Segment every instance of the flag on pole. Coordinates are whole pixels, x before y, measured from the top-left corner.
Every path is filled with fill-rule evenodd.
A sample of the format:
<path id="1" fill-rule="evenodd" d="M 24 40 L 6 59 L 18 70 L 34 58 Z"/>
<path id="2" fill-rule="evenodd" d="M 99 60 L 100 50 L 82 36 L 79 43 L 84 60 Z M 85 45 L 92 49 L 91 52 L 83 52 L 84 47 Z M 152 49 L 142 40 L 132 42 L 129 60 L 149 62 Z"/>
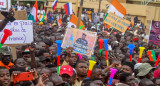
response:
<path id="1" fill-rule="evenodd" d="M 59 26 L 63 25 L 62 24 L 61 16 L 59 15 L 58 21 L 57 21 Z"/>
<path id="2" fill-rule="evenodd" d="M 55 0 L 52 5 L 52 7 L 53 11 L 54 11 L 57 5 L 58 1 L 56 0 Z"/>
<path id="3" fill-rule="evenodd" d="M 64 6 L 65 12 L 66 10 L 66 15 L 72 15 L 73 14 L 72 7 L 72 3 L 70 2 L 71 3 L 66 3 Z"/>
<path id="4" fill-rule="evenodd" d="M 122 6 L 124 5 L 120 5 L 122 4 L 120 3 L 116 0 L 112 0 L 112 1 L 107 13 L 111 12 L 123 18 L 125 16 L 126 12 L 126 9 Z"/>
<path id="5" fill-rule="evenodd" d="M 42 20 L 43 16 L 43 14 L 40 14 L 38 18 L 40 22 Z"/>
<path id="6" fill-rule="evenodd" d="M 71 27 L 73 24 L 76 28 L 77 26 L 78 18 L 74 15 L 72 13 L 70 21 L 68 24 L 68 27 Z M 83 28 L 81 29 L 85 29 L 85 27 L 82 21 L 81 20 L 79 26 L 81 26 L 82 24 Z"/>
<path id="7" fill-rule="evenodd" d="M 47 18 L 44 12 L 43 13 L 43 17 L 41 21 L 42 23 L 45 19 L 45 22 L 47 22 L 46 19 L 47 21 L 46 17 Z"/>
<path id="8" fill-rule="evenodd" d="M 105 20 L 108 15 L 109 12 L 111 12 L 122 18 L 125 16 L 126 13 L 126 9 L 122 6 L 124 5 L 122 5 L 116 0 L 112 0 L 111 5 L 109 7 L 107 14 L 105 16 L 103 22 Z M 110 28 L 110 26 L 108 24 L 106 27 Z"/>
<path id="9" fill-rule="evenodd" d="M 37 22 L 38 21 L 37 18 L 38 5 L 38 0 L 36 0 L 36 1 L 33 8 L 32 9 L 29 16 L 28 15 L 28 20 L 33 20 L 33 22 Z"/>

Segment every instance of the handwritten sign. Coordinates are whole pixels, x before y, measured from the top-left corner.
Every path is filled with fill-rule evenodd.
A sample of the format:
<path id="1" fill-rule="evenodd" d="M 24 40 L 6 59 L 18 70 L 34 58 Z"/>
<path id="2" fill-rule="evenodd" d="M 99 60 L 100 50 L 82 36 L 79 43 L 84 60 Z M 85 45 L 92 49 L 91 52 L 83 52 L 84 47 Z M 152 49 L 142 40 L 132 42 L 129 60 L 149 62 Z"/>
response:
<path id="1" fill-rule="evenodd" d="M 110 12 L 107 16 L 105 20 L 104 19 L 104 23 L 105 23 L 118 30 L 124 33 L 126 33 L 124 32 L 128 29 L 127 28 L 130 24 L 130 22 L 125 19 L 122 18 Z"/>
<path id="2" fill-rule="evenodd" d="M 6 44 L 22 44 L 29 43 L 33 42 L 33 24 L 31 20 L 15 20 L 15 21 L 11 23 L 11 22 L 8 23 L 4 29 L 10 29 L 12 32 L 13 33 L 12 36 L 8 37 L 5 43 Z M 1 40 L 4 34 L 2 30 L 0 33 L 0 40 Z"/>
<path id="3" fill-rule="evenodd" d="M 74 47 L 74 52 L 82 54 L 87 56 L 91 56 L 92 52 L 94 52 L 94 48 L 97 38 L 97 33 L 87 31 L 73 28 L 68 28 L 66 31 L 63 41 L 62 45 L 61 47 L 65 49 L 66 48 L 70 47 Z"/>
<path id="4" fill-rule="evenodd" d="M 0 0 L 0 10 L 3 11 L 8 11 L 11 7 L 11 0 Z"/>

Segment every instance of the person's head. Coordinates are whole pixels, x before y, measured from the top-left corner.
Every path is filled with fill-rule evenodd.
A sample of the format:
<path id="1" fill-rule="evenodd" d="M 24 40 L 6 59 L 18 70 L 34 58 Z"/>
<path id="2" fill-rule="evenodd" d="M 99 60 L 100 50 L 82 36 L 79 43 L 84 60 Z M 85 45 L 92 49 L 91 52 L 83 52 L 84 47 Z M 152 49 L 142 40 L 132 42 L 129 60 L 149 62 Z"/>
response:
<path id="1" fill-rule="evenodd" d="M 45 75 L 49 77 L 51 74 L 51 70 L 48 68 L 45 67 L 41 69 L 40 74 L 41 75 Z"/>
<path id="2" fill-rule="evenodd" d="M 130 62 L 124 62 L 122 65 L 122 71 L 128 73 L 133 73 L 134 67 L 134 65 Z"/>
<path id="3" fill-rule="evenodd" d="M 10 74 L 8 69 L 4 67 L 0 67 L 0 85 L 3 86 L 7 86 L 10 80 Z"/>
<path id="4" fill-rule="evenodd" d="M 82 86 L 84 86 L 87 82 L 91 82 L 93 80 L 89 79 L 85 79 L 85 81 L 84 79 L 81 85 Z"/>
<path id="5" fill-rule="evenodd" d="M 100 63 L 100 65 L 101 69 L 105 69 L 107 67 L 106 60 L 104 59 L 102 59 Z"/>
<path id="6" fill-rule="evenodd" d="M 70 66 L 75 67 L 77 61 L 76 54 L 75 53 L 71 53 L 71 55 L 67 55 L 66 57 L 66 61 L 68 61 Z"/>
<path id="7" fill-rule="evenodd" d="M 94 83 L 99 86 L 103 86 L 103 83 L 101 79 L 94 79 L 93 82 Z"/>
<path id="8" fill-rule="evenodd" d="M 102 71 L 100 67 L 96 65 L 95 65 L 92 70 L 92 72 L 90 78 L 91 79 L 96 79 L 96 78 L 100 79 L 104 78 L 102 76 Z"/>
<path id="9" fill-rule="evenodd" d="M 18 58 L 14 61 L 15 67 L 21 67 L 25 68 L 27 65 L 26 66 L 27 62 L 22 58 Z"/>
<path id="10" fill-rule="evenodd" d="M 121 73 L 119 78 L 120 82 L 126 84 L 130 86 L 135 86 L 136 83 L 135 80 L 130 73 L 123 72 L 125 73 Z"/>
<path id="11" fill-rule="evenodd" d="M 11 55 L 2 55 L 1 62 L 2 60 L 3 64 L 8 65 L 11 61 Z"/>
<path id="12" fill-rule="evenodd" d="M 44 67 L 50 63 L 50 59 L 43 57 L 45 56 L 41 56 L 39 57 L 40 61 L 40 66 L 43 67 Z"/>
<path id="13" fill-rule="evenodd" d="M 145 57 L 141 59 L 141 63 L 145 63 L 150 60 L 146 57 Z"/>
<path id="14" fill-rule="evenodd" d="M 78 61 L 75 68 L 78 76 L 87 76 L 88 68 L 88 66 L 86 62 L 84 61 Z"/>
<path id="15" fill-rule="evenodd" d="M 86 34 L 84 32 L 82 35 L 82 39 L 85 39 L 86 38 Z"/>
<path id="16" fill-rule="evenodd" d="M 54 47 L 49 47 L 49 54 L 52 54 L 55 50 L 56 52 L 56 48 Z"/>
<path id="17" fill-rule="evenodd" d="M 153 67 L 148 63 L 145 63 L 141 64 L 138 68 L 138 72 L 137 76 L 139 77 L 143 77 L 141 76 L 148 78 L 148 79 L 152 79 L 153 77 L 153 72 L 155 68 Z"/>
<path id="18" fill-rule="evenodd" d="M 60 70 L 60 74 L 62 77 L 63 81 L 67 82 L 65 83 L 70 83 L 71 78 L 73 74 L 73 68 L 72 67 L 68 65 L 63 65 L 65 66 L 62 66 Z"/>
<path id="19" fill-rule="evenodd" d="M 52 42 L 48 39 L 44 39 L 43 41 L 46 45 L 45 49 L 49 49 L 49 48 L 52 44 Z"/>
<path id="20" fill-rule="evenodd" d="M 149 79 L 145 78 L 141 80 L 139 84 L 139 86 L 155 86 L 154 83 Z"/>
<path id="21" fill-rule="evenodd" d="M 153 82 L 156 86 L 160 86 L 160 78 L 155 78 L 152 80 Z"/>
<path id="22" fill-rule="evenodd" d="M 44 42 L 40 42 L 39 44 L 44 50 L 46 48 L 46 44 Z"/>

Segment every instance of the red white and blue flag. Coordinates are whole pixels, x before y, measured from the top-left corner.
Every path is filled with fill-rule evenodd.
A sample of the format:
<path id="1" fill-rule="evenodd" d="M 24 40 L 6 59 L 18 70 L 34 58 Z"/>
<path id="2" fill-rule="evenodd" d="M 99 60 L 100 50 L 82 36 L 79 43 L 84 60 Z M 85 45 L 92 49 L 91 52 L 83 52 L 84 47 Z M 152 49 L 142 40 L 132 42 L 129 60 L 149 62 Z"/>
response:
<path id="1" fill-rule="evenodd" d="M 52 5 L 52 8 L 54 12 L 56 6 L 57 6 L 58 1 L 56 0 L 55 0 Z"/>
<path id="2" fill-rule="evenodd" d="M 66 15 L 70 15 L 73 14 L 72 7 L 72 3 L 66 3 L 64 6 L 65 12 L 66 10 Z"/>

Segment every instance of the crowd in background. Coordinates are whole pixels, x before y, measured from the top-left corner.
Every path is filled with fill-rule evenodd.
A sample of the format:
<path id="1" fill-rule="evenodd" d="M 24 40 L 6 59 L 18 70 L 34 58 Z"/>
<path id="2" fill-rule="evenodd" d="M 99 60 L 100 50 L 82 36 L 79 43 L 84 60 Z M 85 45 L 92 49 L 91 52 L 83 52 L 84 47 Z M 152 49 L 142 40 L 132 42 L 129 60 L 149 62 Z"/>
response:
<path id="1" fill-rule="evenodd" d="M 109 49 L 109 66 L 107 66 L 106 61 L 106 54 L 103 46 L 102 53 L 99 52 L 99 42 L 96 43 L 93 56 L 94 55 L 96 63 L 97 64 L 93 67 L 91 75 L 89 79 L 86 79 L 88 71 L 89 65 L 88 61 L 93 59 L 82 54 L 83 59 L 79 59 L 78 54 L 73 52 L 74 48 L 70 47 L 66 49 L 62 49 L 60 61 L 60 76 L 57 75 L 57 47 L 56 40 L 63 40 L 67 26 L 68 21 L 69 23 L 70 16 L 68 16 L 64 13 L 62 14 L 57 11 L 51 12 L 50 10 L 47 14 L 48 19 L 47 22 L 43 21 L 44 22 L 36 22 L 33 24 L 34 36 L 34 42 L 29 45 L 20 46 L 16 47 L 17 58 L 14 62 L 11 54 L 7 48 L 5 47 L 2 48 L 0 66 L 0 86 L 60 86 L 107 86 L 109 81 L 110 73 L 110 68 L 114 68 L 118 70 L 115 75 L 111 86 L 160 86 L 160 68 L 159 64 L 155 69 L 155 62 L 149 60 L 149 56 L 147 52 L 149 50 L 154 50 L 157 58 L 160 51 L 160 46 L 152 44 L 149 44 L 143 41 L 145 36 L 145 31 L 146 27 L 138 20 L 138 16 L 134 18 L 134 24 L 130 25 L 125 33 L 121 33 L 121 32 L 111 27 L 107 28 L 103 23 L 103 19 L 105 15 L 104 13 L 101 14 L 92 12 L 90 11 L 84 11 L 81 18 L 85 26 L 86 30 L 94 32 L 97 32 L 97 24 L 100 24 L 98 34 L 98 39 L 96 40 L 103 39 L 109 39 L 108 45 Z M 22 73 L 27 71 L 33 73 L 33 80 L 27 81 L 15 81 L 15 75 Z M 133 53 L 133 57 L 132 62 L 129 61 L 130 53 L 128 46 L 130 44 L 134 44 L 135 46 Z M 141 61 L 141 63 L 138 63 L 139 55 L 139 46 L 145 47 Z M 57 22 L 57 18 L 60 13 L 63 22 L 60 27 Z M 129 14 L 127 20 L 131 21 Z"/>

